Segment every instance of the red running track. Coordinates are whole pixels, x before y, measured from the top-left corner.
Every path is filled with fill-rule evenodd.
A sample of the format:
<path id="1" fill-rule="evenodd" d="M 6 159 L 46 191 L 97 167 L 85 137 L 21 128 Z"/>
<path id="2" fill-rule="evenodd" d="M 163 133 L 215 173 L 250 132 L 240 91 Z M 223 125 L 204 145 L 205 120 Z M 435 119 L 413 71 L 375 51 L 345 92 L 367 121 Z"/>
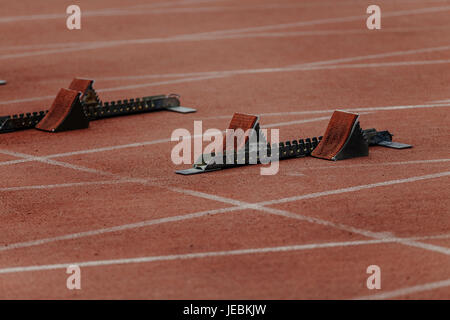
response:
<path id="1" fill-rule="evenodd" d="M 163 112 L 92 122 L 89 129 L 55 134 L 31 130 L 2 135 L 0 152 L 1 200 L 0 247 L 0 298 L 21 299 L 75 298 L 202 299 L 350 299 L 354 298 L 407 299 L 450 299 L 450 224 L 449 170 L 450 43 L 450 1 L 379 1 L 382 11 L 382 30 L 366 30 L 366 1 L 221 0 L 213 1 L 79 1 L 82 12 L 82 30 L 68 31 L 65 26 L 65 8 L 71 3 L 54 0 L 44 3 L 27 0 L 9 3 L 0 13 L 2 33 L 0 52 L 1 76 L 9 82 L 0 88 L 1 114 L 37 111 L 49 106 L 60 87 L 67 87 L 74 76 L 97 79 L 95 85 L 104 101 L 173 92 L 180 94 L 184 105 L 197 108 L 197 113 L 185 115 Z M 193 131 L 194 120 L 203 120 L 203 128 L 225 129 L 233 112 L 261 115 L 261 124 L 280 129 L 280 140 L 322 135 L 334 109 L 359 111 L 362 128 L 390 129 L 398 141 L 415 145 L 412 149 L 398 151 L 377 147 L 371 148 L 369 157 L 333 162 L 310 158 L 281 161 L 278 175 L 261 177 L 258 165 L 188 177 L 173 174 L 188 165 L 176 166 L 170 161 L 172 131 L 178 127 Z M 82 290 L 67 290 L 67 264 L 81 265 Z M 383 285 L 379 291 L 366 288 L 367 266 L 380 265 Z"/>

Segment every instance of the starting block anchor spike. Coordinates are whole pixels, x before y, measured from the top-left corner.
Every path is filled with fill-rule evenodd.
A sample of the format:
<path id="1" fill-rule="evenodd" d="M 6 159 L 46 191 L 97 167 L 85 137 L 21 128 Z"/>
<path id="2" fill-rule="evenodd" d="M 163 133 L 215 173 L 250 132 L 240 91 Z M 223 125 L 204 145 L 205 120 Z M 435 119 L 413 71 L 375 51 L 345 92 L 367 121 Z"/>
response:
<path id="1" fill-rule="evenodd" d="M 60 90 L 50 109 L 40 122 L 34 127 L 37 129 L 49 132 L 60 132 L 64 131 L 88 128 L 89 124 L 89 120 L 86 116 L 80 101 L 80 92 L 78 91 L 66 89 L 60 89 Z"/>
<path id="2" fill-rule="evenodd" d="M 364 156 L 368 156 L 369 149 L 369 144 L 367 138 L 364 133 L 359 124 L 359 115 L 341 111 L 334 111 L 322 140 L 321 141 L 311 154 L 311 156 L 328 160 L 334 160 L 334 161 Z"/>

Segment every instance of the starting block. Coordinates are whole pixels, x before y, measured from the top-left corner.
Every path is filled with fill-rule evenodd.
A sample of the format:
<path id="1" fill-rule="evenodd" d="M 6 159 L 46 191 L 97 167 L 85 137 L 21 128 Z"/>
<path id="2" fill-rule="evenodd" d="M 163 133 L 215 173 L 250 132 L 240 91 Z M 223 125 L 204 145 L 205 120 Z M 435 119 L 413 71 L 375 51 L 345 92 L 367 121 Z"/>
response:
<path id="1" fill-rule="evenodd" d="M 60 90 L 50 109 L 39 123 L 34 127 L 37 129 L 49 132 L 57 132 L 88 128 L 89 126 L 89 121 L 84 112 L 80 100 L 80 92 L 68 89 L 60 89 Z"/>
<path id="2" fill-rule="evenodd" d="M 362 130 L 359 123 L 359 115 L 347 112 L 339 111 L 335 111 L 331 118 L 321 143 L 317 147 L 310 155 L 317 158 L 335 161 L 364 156 L 368 156 L 369 150 L 369 146 L 375 146 L 375 145 L 398 149 L 412 148 L 411 145 L 392 141 L 392 134 L 388 131 L 376 131 L 376 129 L 370 129 Z"/>
<path id="3" fill-rule="evenodd" d="M 74 78 L 68 89 L 76 90 L 81 92 L 81 101 L 87 115 L 91 121 L 109 117 L 164 110 L 182 113 L 189 113 L 196 112 L 196 109 L 189 108 L 180 106 L 179 95 L 174 94 L 164 95 L 149 96 L 141 98 L 120 100 L 102 103 L 93 87 L 94 80 Z"/>
<path id="4" fill-rule="evenodd" d="M 359 123 L 359 115 L 341 111 L 335 111 L 330 120 L 324 136 L 288 141 L 277 144 L 267 144 L 266 139 L 259 134 L 259 117 L 250 115 L 235 114 L 230 122 L 229 129 L 241 129 L 245 131 L 251 129 L 252 134 L 258 134 L 259 139 L 256 145 L 251 145 L 249 136 L 239 145 L 234 144 L 234 149 L 229 150 L 224 147 L 223 152 L 216 154 L 203 154 L 193 167 L 189 169 L 176 171 L 177 174 L 188 175 L 202 173 L 246 165 L 262 163 L 267 163 L 264 158 L 278 153 L 277 159 L 280 160 L 310 156 L 334 161 L 364 156 L 368 156 L 369 146 L 381 146 L 399 149 L 411 148 L 411 145 L 392 142 L 392 134 L 388 131 L 379 131 L 371 129 L 362 130 Z M 228 136 L 224 137 L 224 146 Z"/>
<path id="5" fill-rule="evenodd" d="M 5 85 L 8 83 L 4 80 L 0 80 L 0 85 Z"/>
<path id="6" fill-rule="evenodd" d="M 260 133 L 259 118 L 258 116 L 235 113 L 228 128 L 235 130 L 241 129 L 246 133 L 243 141 L 237 143 L 234 141 L 232 149 L 226 149 L 226 141 L 231 138 L 230 134 L 227 132 L 223 140 L 223 152 L 215 154 L 203 154 L 196 162 L 193 167 L 189 169 L 176 171 L 177 174 L 188 175 L 203 173 L 213 171 L 230 168 L 238 166 L 265 163 L 273 155 L 277 153 L 280 160 L 303 157 L 310 155 L 312 151 L 321 141 L 322 137 L 316 137 L 283 142 L 276 144 L 268 144 L 265 137 Z M 256 138 L 251 136 L 256 134 Z M 256 144 L 251 142 L 256 140 Z"/>
<path id="7" fill-rule="evenodd" d="M 181 113 L 187 113 L 196 112 L 196 109 L 189 108 L 180 106 L 179 96 L 175 94 L 142 97 L 142 98 L 120 100 L 102 103 L 93 87 L 94 80 L 76 78 L 70 83 L 69 90 L 81 93 L 78 97 L 82 109 L 88 121 L 92 121 L 101 119 L 111 117 L 158 111 L 169 111 Z M 85 121 L 80 118 L 77 111 L 72 111 L 76 113 L 73 117 L 71 113 L 67 114 L 68 118 L 63 124 L 59 115 L 66 114 L 67 110 L 78 109 L 78 107 L 72 100 L 63 98 L 61 90 L 52 106 L 53 111 L 45 110 L 37 112 L 4 116 L 0 116 L 0 133 L 4 133 L 34 128 L 39 123 L 46 117 L 46 124 L 40 125 L 38 129 L 53 132 L 72 130 L 86 127 Z M 65 97 L 72 97 L 73 93 L 64 93 Z M 69 119 L 74 119 L 74 121 L 81 121 L 78 125 L 70 121 Z M 45 130 L 50 128 L 55 130 Z"/>
<path id="8" fill-rule="evenodd" d="M 357 157 L 368 156 L 369 152 L 369 145 L 368 140 L 361 128 L 359 124 L 359 115 L 340 111 L 334 111 L 322 140 L 311 154 L 314 157 L 330 160 L 340 160 Z"/>

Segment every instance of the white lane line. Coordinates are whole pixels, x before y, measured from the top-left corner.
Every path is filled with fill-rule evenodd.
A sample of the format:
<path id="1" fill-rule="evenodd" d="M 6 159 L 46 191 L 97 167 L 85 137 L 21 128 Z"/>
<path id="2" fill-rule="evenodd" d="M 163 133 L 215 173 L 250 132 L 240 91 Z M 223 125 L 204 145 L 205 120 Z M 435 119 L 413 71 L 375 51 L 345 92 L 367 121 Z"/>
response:
<path id="1" fill-rule="evenodd" d="M 321 192 L 314 193 L 298 196 L 296 196 L 261 202 L 258 204 L 263 206 L 270 205 L 278 204 L 296 201 L 320 197 L 345 193 L 354 192 L 362 190 L 380 187 L 393 185 L 414 182 L 445 177 L 450 176 L 450 171 L 445 171 L 438 173 L 412 177 L 403 179 L 398 179 L 387 181 L 369 184 L 360 185 L 351 187 L 332 190 Z"/>
<path id="2" fill-rule="evenodd" d="M 450 99 L 446 99 L 448 100 L 440 100 L 434 101 L 431 103 L 450 103 Z"/>
<path id="3" fill-rule="evenodd" d="M 72 164 L 49 159 L 41 157 L 37 157 L 30 155 L 18 152 L 11 151 L 3 149 L 0 149 L 0 153 L 17 157 L 23 158 L 30 161 L 36 161 L 52 165 L 59 166 L 66 168 L 95 174 L 99 174 L 120 179 L 122 179 L 122 177 L 116 174 L 111 173 L 85 167 Z M 136 179 L 137 182 L 140 179 Z M 130 178 L 124 178 L 127 179 L 132 179 Z"/>
<path id="4" fill-rule="evenodd" d="M 43 96 L 39 97 L 34 97 L 22 99 L 18 99 L 5 101 L 0 101 L 0 105 L 7 105 L 17 103 L 32 102 L 36 101 L 51 100 L 55 98 L 55 96 Z"/>
<path id="5" fill-rule="evenodd" d="M 107 92 L 141 88 L 180 83 L 193 82 L 221 78 L 229 76 L 262 73 L 287 72 L 298 72 L 303 71 L 326 70 L 349 69 L 368 68 L 395 67 L 421 65 L 448 64 L 450 60 L 431 60 L 427 61 L 416 61 L 396 62 L 376 63 L 354 64 L 322 66 L 300 67 L 266 68 L 258 69 L 246 69 L 222 71 L 183 73 L 169 73 L 167 74 L 128 76 L 112 78 L 104 78 L 107 80 L 130 80 L 168 78 L 184 78 L 164 81 L 114 87 L 97 90 L 99 92 Z M 55 96 L 42 96 L 29 98 L 4 101 L 0 101 L 0 105 L 7 105 L 11 104 L 47 100 L 53 100 Z M 449 104 L 450 100 L 433 101 L 432 105 L 437 104 Z M 300 112 L 300 114 L 308 114 L 308 111 L 304 112 Z"/>
<path id="6" fill-rule="evenodd" d="M 242 74 L 284 72 L 309 71 L 320 70 L 348 69 L 365 68 L 394 67 L 421 65 L 446 64 L 450 63 L 450 59 L 442 59 L 440 60 L 403 61 L 386 62 L 376 63 L 350 64 L 303 67 L 291 67 L 248 69 L 213 71 L 200 72 L 178 73 L 153 74 L 147 75 L 135 75 L 115 77 L 97 78 L 98 81 L 111 81 L 134 80 L 144 80 L 149 79 L 170 78 L 197 77 L 203 76 L 226 75 L 237 75 Z M 450 100 L 443 100 L 441 101 L 434 101 L 431 103 L 448 103 Z"/>
<path id="7" fill-rule="evenodd" d="M 120 259 L 100 260 L 77 262 L 58 264 L 39 265 L 3 268 L 0 269 L 0 274 L 36 271 L 52 270 L 66 268 L 70 265 L 77 265 L 81 267 L 92 267 L 110 265 L 120 265 L 127 264 L 146 263 L 160 261 L 169 261 L 195 259 L 240 255 L 273 253 L 312 250 L 328 248 L 340 248 L 352 246 L 371 245 L 390 243 L 402 243 L 406 241 L 426 240 L 440 238 L 449 238 L 450 235 L 440 235 L 436 236 L 432 236 L 405 238 L 392 238 L 372 240 L 366 240 L 339 242 L 319 243 L 272 247 L 245 249 L 222 251 L 205 252 L 157 256 L 152 256 Z"/>
<path id="8" fill-rule="evenodd" d="M 229 76 L 226 74 L 214 74 L 210 76 L 191 77 L 189 78 L 178 79 L 163 81 L 142 84 L 130 85 L 115 87 L 108 88 L 96 90 L 98 92 L 107 92 L 143 88 L 173 84 L 183 83 L 187 83 L 206 80 L 211 79 L 216 79 L 225 77 Z M 0 101 L 0 105 L 8 105 L 16 103 L 30 102 L 46 100 L 53 100 L 56 96 L 43 96 L 41 97 L 35 97 L 23 99 L 19 99 L 6 101 Z"/>
<path id="9" fill-rule="evenodd" d="M 331 18 L 297 22 L 246 28 L 232 29 L 222 30 L 207 32 L 187 34 L 163 38 L 139 39 L 133 39 L 127 40 L 106 42 L 98 44 L 89 44 L 85 46 L 71 47 L 61 49 L 45 50 L 41 51 L 12 54 L 0 55 L 0 59 L 7 59 L 18 58 L 42 55 L 63 53 L 96 49 L 134 44 L 142 44 L 168 42 L 183 41 L 193 41 L 214 40 L 216 36 L 248 32 L 274 30 L 312 25 L 317 25 L 331 23 L 345 22 L 361 20 L 365 20 L 368 16 L 353 16 L 349 17 Z M 444 12 L 450 10 L 450 6 L 441 6 L 421 9 L 405 10 L 383 13 L 383 17 L 393 17 L 438 12 Z"/>
<path id="10" fill-rule="evenodd" d="M 35 161 L 34 159 L 27 158 L 25 159 L 11 160 L 3 162 L 0 162 L 0 166 L 12 165 L 22 163 L 28 162 Z"/>
<path id="11" fill-rule="evenodd" d="M 136 14 L 146 14 L 150 13 L 154 11 L 163 10 L 158 8 L 165 8 L 173 6 L 178 6 L 202 3 L 223 2 L 227 0 L 183 0 L 181 1 L 169 1 L 157 3 L 142 5 L 129 6 L 122 8 L 111 8 L 99 10 L 84 10 L 82 13 L 83 17 L 115 16 L 123 15 Z M 0 17 L 0 23 L 6 23 L 22 21 L 49 20 L 65 18 L 67 17 L 67 15 L 58 13 L 59 14 L 41 14 L 17 16 L 12 16 Z M 144 9 L 155 9 L 150 11 Z"/>
<path id="12" fill-rule="evenodd" d="M 275 68 L 247 69 L 218 72 L 216 73 L 206 72 L 203 77 L 196 77 L 171 80 L 156 82 L 144 83 L 133 85 L 120 86 L 97 90 L 99 92 L 106 92 L 126 90 L 143 88 L 170 84 L 200 81 L 213 79 L 217 79 L 230 76 L 241 75 L 248 75 L 272 73 L 287 72 L 294 72 L 320 70 L 356 69 L 365 68 L 396 67 L 403 67 L 417 65 L 426 65 L 449 64 L 450 60 L 434 60 L 432 61 L 421 61 L 399 62 L 392 62 L 369 64 L 357 64 L 335 65 L 330 65 L 325 61 L 302 64 L 295 66 Z M 344 62 L 351 61 L 351 59 L 360 59 L 362 60 L 370 56 L 366 56 L 362 57 L 356 57 L 345 59 L 338 59 Z M 450 46 L 447 46 L 445 50 L 450 50 Z M 332 60 L 333 63 L 338 61 Z M 319 64 L 323 66 L 316 65 L 314 64 Z"/>
<path id="13" fill-rule="evenodd" d="M 403 165 L 426 164 L 441 163 L 450 162 L 450 158 L 443 158 L 439 159 L 416 160 L 408 161 L 389 162 L 375 163 L 364 164 L 344 165 L 335 165 L 331 162 L 329 166 L 311 167 L 300 169 L 301 171 L 316 170 L 336 169 L 347 168 L 369 167 L 376 166 L 382 166 Z M 297 174 L 303 174 L 298 172 Z"/>
<path id="14" fill-rule="evenodd" d="M 140 84 L 122 86 L 96 90 L 98 92 L 107 92 L 123 90 L 127 90 L 143 88 L 162 85 L 182 83 L 199 81 L 203 81 L 205 80 L 223 78 L 229 76 L 226 74 L 218 74 L 216 75 L 197 77 L 177 79 L 165 81 L 156 82 Z"/>
<path id="15" fill-rule="evenodd" d="M 121 149 L 139 147 L 171 142 L 171 138 L 164 138 L 166 139 L 161 139 L 143 142 L 120 145 L 98 148 L 89 149 L 70 152 L 55 154 L 44 156 L 37 157 L 0 149 L 0 153 L 2 153 L 13 156 L 20 157 L 26 159 L 15 160 L 11 160 L 3 162 L 0 162 L 0 166 L 5 165 L 10 165 L 27 162 L 45 160 L 62 157 L 66 157 L 76 155 L 119 150 Z M 330 117 L 319 117 L 310 119 L 300 120 L 266 125 L 262 127 L 264 128 L 288 126 L 296 124 L 300 124 L 312 122 L 328 120 Z M 196 136 L 193 135 L 189 136 L 185 136 L 184 139 L 200 138 L 202 135 Z"/>
<path id="16" fill-rule="evenodd" d="M 387 238 L 385 233 L 374 232 L 346 225 L 304 215 L 274 208 L 266 207 L 268 205 L 283 203 L 332 195 L 358 191 L 382 186 L 386 186 L 438 178 L 443 177 L 450 176 L 450 171 L 427 175 L 394 180 L 371 184 L 362 185 L 346 188 L 331 190 L 275 200 L 261 202 L 253 204 L 197 191 L 170 187 L 167 189 L 177 192 L 203 198 L 222 202 L 235 205 L 247 206 L 252 209 L 262 211 L 276 215 L 305 221 L 321 225 L 362 235 L 373 238 L 380 239 Z M 423 249 L 448 255 L 450 255 L 450 248 L 446 248 L 434 245 L 411 241 L 402 243 L 405 245 L 416 247 Z"/>
<path id="17" fill-rule="evenodd" d="M 340 107 L 339 109 L 344 111 L 355 112 L 361 112 L 384 111 L 391 111 L 402 110 L 417 109 L 440 108 L 450 107 L 450 103 L 436 103 L 434 104 L 422 104 L 414 105 L 392 106 L 366 107 L 352 108 L 344 108 Z M 326 109 L 324 110 L 297 111 L 280 112 L 274 113 L 261 113 L 260 116 L 279 116 L 302 115 L 313 114 L 332 113 L 337 109 Z M 230 118 L 232 115 L 225 115 L 223 116 L 217 116 L 217 118 Z"/>
<path id="18" fill-rule="evenodd" d="M 334 30 L 321 30 L 299 31 L 260 32 L 256 33 L 231 34 L 212 36 L 199 36 L 197 40 L 220 40 L 231 39 L 254 38 L 278 38 L 289 37 L 312 36 L 346 35 L 353 34 L 367 34 L 371 31 L 362 29 L 352 29 Z M 127 40 L 112 40 L 108 41 L 101 41 L 54 43 L 27 45 L 22 45 L 4 46 L 0 48 L 0 51 L 30 50 L 45 49 L 64 48 L 94 45 L 106 45 L 118 41 L 129 41 Z M 399 33 L 419 31 L 437 31 L 449 29 L 450 25 L 446 25 L 442 26 L 418 27 L 384 27 L 381 32 L 386 33 Z M 107 78 L 97 78 L 97 80 L 120 80 L 127 77 L 109 77 Z M 131 41 L 140 41 L 154 39 L 163 39 L 161 38 L 144 38 L 142 39 L 136 39 Z"/>
<path id="19" fill-rule="evenodd" d="M 330 116 L 326 116 L 324 117 L 320 117 L 308 119 L 301 120 L 297 120 L 282 122 L 274 123 L 260 126 L 262 127 L 260 128 L 276 128 L 280 127 L 306 123 L 322 121 L 328 121 L 330 118 Z M 360 112 L 359 115 L 363 115 L 370 114 L 370 112 Z M 339 110 L 344 110 L 340 108 L 339 108 Z"/>
<path id="20" fill-rule="evenodd" d="M 224 2 L 228 0 L 186 0 L 182 1 L 174 1 L 140 5 L 128 6 L 124 8 L 111 8 L 100 10 L 87 10 L 83 11 L 83 17 L 90 17 L 113 16 L 147 14 L 174 13 L 179 12 L 186 13 L 190 12 L 219 11 L 237 11 L 253 9 L 259 10 L 268 9 L 286 9 L 311 7 L 345 5 L 355 5 L 356 1 L 325 2 L 290 4 L 265 4 L 249 6 L 221 6 L 205 7 L 181 8 L 179 7 L 185 5 L 221 2 Z M 66 18 L 67 16 L 63 14 L 49 14 L 40 14 L 16 16 L 10 16 L 0 17 L 0 23 L 6 23 L 22 21 L 47 20 Z M 427 0 L 430 2 L 441 2 L 445 0 Z M 411 3 L 416 1 L 409 0 L 401 2 Z M 171 8 L 173 6 L 177 7 Z"/>
<path id="21" fill-rule="evenodd" d="M 284 126 L 288 126 L 297 124 L 301 124 L 313 122 L 324 121 L 328 121 L 330 118 L 330 116 L 325 116 L 327 117 L 321 117 L 308 119 L 300 120 L 296 120 L 284 122 L 274 123 L 260 126 L 262 127 L 260 128 L 276 128 Z"/>
<path id="22" fill-rule="evenodd" d="M 369 237 L 380 239 L 387 237 L 386 234 L 369 231 L 342 224 L 332 222 L 299 214 L 295 214 L 285 210 L 266 207 L 263 205 L 268 205 L 313 198 L 335 194 L 339 194 L 377 187 L 424 180 L 442 177 L 450 175 L 450 172 L 442 172 L 434 174 L 394 180 L 372 184 L 361 185 L 352 187 L 315 193 L 293 197 L 257 203 L 249 203 L 224 197 L 209 194 L 197 191 L 173 187 L 167 187 L 150 183 L 148 179 L 136 179 L 136 182 L 157 187 L 192 196 L 221 202 L 238 206 L 235 208 L 248 208 L 266 212 L 276 215 L 297 219 L 359 234 Z M 132 178 L 80 166 L 74 166 L 64 162 L 41 159 L 37 158 L 40 161 L 53 165 L 61 166 L 83 171 L 92 172 L 97 174 L 115 177 L 119 179 L 132 179 Z M 450 249 L 411 241 L 403 244 L 420 248 L 439 253 L 450 254 Z M 13 155 L 17 157 L 25 157 L 36 158 L 29 155 L 1 150 L 0 152 Z"/>
<path id="23" fill-rule="evenodd" d="M 132 143 L 128 144 L 111 146 L 105 147 L 88 149 L 76 151 L 54 154 L 40 157 L 42 158 L 49 159 L 63 157 L 67 157 L 75 155 L 85 154 L 118 150 L 122 149 L 146 146 L 164 143 L 171 142 L 170 138 L 156 140 Z M 359 108 L 352 109 L 348 108 L 340 109 L 347 111 L 352 112 L 370 111 L 395 110 L 399 110 L 421 108 L 450 107 L 449 103 L 444 105 L 428 105 L 406 106 L 379 107 Z M 282 122 L 275 124 L 268 124 L 263 126 L 264 128 L 268 128 L 276 126 L 279 127 L 316 121 L 324 121 L 330 118 L 328 117 L 319 117 L 317 118 L 286 122 Z M 322 110 L 299 112 L 291 112 L 271 114 L 261 114 L 264 116 L 287 115 L 299 114 L 332 113 L 334 109 Z M 1 163 L 0 161 L 0 166 L 4 164 L 12 164 L 29 161 L 27 160 L 13 160 Z M 226 116 L 220 116 L 220 118 L 230 118 L 231 114 Z M 186 136 L 187 139 L 193 136 Z"/>
<path id="24" fill-rule="evenodd" d="M 142 182 L 142 179 L 119 179 L 115 180 L 111 180 L 91 181 L 81 182 L 65 183 L 57 184 L 35 185 L 24 186 L 6 187 L 0 188 L 0 192 L 17 191 L 28 190 L 51 189 L 56 188 L 75 187 L 79 186 L 100 185 L 128 183 L 138 183 Z M 419 164 L 424 164 L 435 163 L 450 162 L 450 159 L 434 159 L 430 160 L 420 160 L 412 161 L 392 162 L 355 165 L 341 166 L 333 167 L 335 166 L 325 167 L 310 167 L 303 170 L 314 170 L 327 169 L 348 168 L 363 167 L 378 166 L 400 165 Z M 293 172 L 286 175 L 295 176 L 305 176 L 305 174 L 300 172 Z M 22 160 L 27 162 L 27 159 Z"/>
<path id="25" fill-rule="evenodd" d="M 246 209 L 245 207 L 228 207 L 226 208 L 208 210 L 182 215 L 146 220 L 135 223 L 126 224 L 110 227 L 81 232 L 74 233 L 58 236 L 23 242 L 8 244 L 0 246 L 0 252 L 10 250 L 35 246 L 67 240 L 72 240 L 99 235 L 127 230 L 142 228 L 154 225 L 166 223 L 176 222 L 224 213 Z"/>
<path id="26" fill-rule="evenodd" d="M 249 69 L 245 69 L 218 71 L 183 73 L 172 73 L 160 75 L 136 76 L 127 76 L 122 79 L 139 79 L 173 77 L 187 77 L 184 79 L 178 79 L 165 81 L 115 87 L 96 90 L 99 92 L 106 92 L 142 88 L 163 85 L 206 80 L 237 75 L 266 73 L 281 72 L 294 72 L 314 70 L 327 70 L 342 69 L 388 67 L 419 65 L 427 65 L 449 63 L 448 60 L 413 61 L 399 62 L 392 62 L 369 64 L 371 63 L 361 64 L 349 64 L 340 66 L 331 64 L 339 63 L 394 56 L 400 56 L 421 53 L 450 50 L 450 46 L 442 46 L 440 47 L 426 48 L 401 51 L 397 51 L 379 54 L 375 54 L 345 58 L 320 61 L 300 64 L 284 67 Z M 18 99 L 6 101 L 0 101 L 0 105 L 47 100 L 53 99 L 55 96 L 46 96 L 42 97 L 35 97 L 22 99 Z"/>
<path id="27" fill-rule="evenodd" d="M 438 47 L 434 47 L 415 49 L 397 51 L 366 55 L 362 56 L 349 57 L 345 58 L 340 58 L 331 60 L 315 62 L 307 64 L 307 66 L 315 66 L 335 64 L 339 63 L 352 62 L 370 59 L 375 59 L 391 57 L 410 55 L 425 53 L 429 53 L 450 50 L 450 46 L 440 46 Z M 288 67 L 292 68 L 301 67 L 305 64 L 300 64 L 296 65 L 292 65 Z"/>
<path id="28" fill-rule="evenodd" d="M 348 22 L 368 19 L 366 15 L 359 15 L 355 16 L 340 17 L 319 19 L 310 21 L 303 21 L 263 26 L 242 28 L 223 30 L 208 32 L 201 33 L 196 35 L 215 35 L 220 34 L 220 35 L 233 33 L 256 32 L 272 30 L 277 30 L 290 28 L 325 24 L 336 23 Z M 432 7 L 417 9 L 408 10 L 404 10 L 389 12 L 383 12 L 383 17 L 395 17 L 409 15 L 423 14 L 450 11 L 450 6 L 440 6 L 438 7 Z"/>
<path id="29" fill-rule="evenodd" d="M 427 291 L 448 287 L 450 286 L 450 279 L 446 279 L 441 281 L 433 282 L 395 290 L 387 292 L 383 292 L 378 294 L 370 295 L 357 298 L 354 300 L 373 300 L 390 299 L 400 297 L 417 293 Z"/>
<path id="30" fill-rule="evenodd" d="M 34 190 L 51 189 L 58 188 L 77 187 L 81 186 L 100 185 L 120 184 L 123 183 L 136 183 L 140 180 L 132 179 L 119 179 L 117 180 L 96 181 L 80 182 L 66 183 L 58 184 L 36 185 L 23 186 L 9 187 L 4 187 L 0 188 L 0 192 L 21 191 L 30 190 Z"/>

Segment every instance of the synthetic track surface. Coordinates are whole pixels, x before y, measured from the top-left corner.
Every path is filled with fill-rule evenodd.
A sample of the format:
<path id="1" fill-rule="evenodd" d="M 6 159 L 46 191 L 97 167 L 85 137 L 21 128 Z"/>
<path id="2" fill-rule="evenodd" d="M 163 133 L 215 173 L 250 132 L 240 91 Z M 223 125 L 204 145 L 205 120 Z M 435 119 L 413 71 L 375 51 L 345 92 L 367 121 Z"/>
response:
<path id="1" fill-rule="evenodd" d="M 283 0 L 77 1 L 82 10 L 82 31 L 68 31 L 65 26 L 65 10 L 71 1 L 23 1 L 1 5 L 0 78 L 9 82 L 0 88 L 0 114 L 31 112 L 48 108 L 60 87 L 67 87 L 74 76 L 96 79 L 95 86 L 104 101 L 175 92 L 181 95 L 183 105 L 199 109 L 197 113 L 185 115 L 163 112 L 91 122 L 90 129 L 54 134 L 31 130 L 1 135 L 0 158 L 0 298 L 46 299 L 51 298 L 226 299 L 342 299 L 363 298 L 450 299 L 450 158 L 449 154 L 450 60 L 450 1 L 391 0 L 378 2 L 382 10 L 382 30 L 366 30 L 366 1 L 303 1 Z M 177 176 L 174 171 L 190 165 L 175 166 L 170 159 L 172 130 L 181 127 L 193 132 L 193 120 L 203 120 L 203 128 L 225 129 L 234 112 L 260 115 L 263 127 L 280 129 L 280 140 L 322 135 L 333 109 L 360 111 L 362 127 L 393 131 L 395 140 L 415 145 L 412 149 L 396 151 L 379 147 L 371 148 L 369 157 L 333 162 L 310 158 L 281 161 L 278 175 L 261 177 L 258 165 L 194 176 Z M 79 263 L 82 273 L 82 291 L 66 289 L 66 266 Z M 382 290 L 366 289 L 367 266 L 379 265 L 382 273 Z"/>

